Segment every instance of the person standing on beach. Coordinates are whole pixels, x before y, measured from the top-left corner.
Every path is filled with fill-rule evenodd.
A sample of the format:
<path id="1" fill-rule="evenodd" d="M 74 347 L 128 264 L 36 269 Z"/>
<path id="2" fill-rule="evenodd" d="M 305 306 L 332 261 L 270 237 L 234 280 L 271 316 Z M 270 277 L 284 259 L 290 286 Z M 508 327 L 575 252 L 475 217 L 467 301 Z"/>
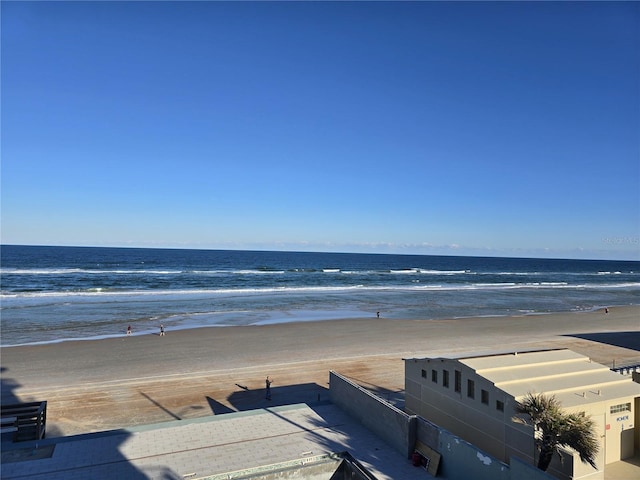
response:
<path id="1" fill-rule="evenodd" d="M 269 379 L 269 376 L 267 376 L 265 381 L 266 389 L 266 393 L 265 397 L 267 400 L 271 400 L 271 388 L 272 380 Z"/>
<path id="2" fill-rule="evenodd" d="M 131 325 L 129 325 L 127 329 L 127 335 L 131 335 L 132 331 Z"/>
<path id="3" fill-rule="evenodd" d="M 165 336 L 164 326 L 161 323 L 160 328 L 160 336 Z"/>

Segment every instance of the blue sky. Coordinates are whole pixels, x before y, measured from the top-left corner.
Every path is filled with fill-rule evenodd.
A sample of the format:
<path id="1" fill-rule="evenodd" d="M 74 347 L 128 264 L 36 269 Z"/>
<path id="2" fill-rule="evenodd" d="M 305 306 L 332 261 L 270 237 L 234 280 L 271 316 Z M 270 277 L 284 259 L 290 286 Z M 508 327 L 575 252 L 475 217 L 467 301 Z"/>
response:
<path id="1" fill-rule="evenodd" d="M 1 2 L 2 11 L 2 233 L 2 244 L 25 244 L 170 247 L 636 259 L 640 257 L 640 6 L 635 2 L 536 2 L 532 3 L 434 2 Z"/>

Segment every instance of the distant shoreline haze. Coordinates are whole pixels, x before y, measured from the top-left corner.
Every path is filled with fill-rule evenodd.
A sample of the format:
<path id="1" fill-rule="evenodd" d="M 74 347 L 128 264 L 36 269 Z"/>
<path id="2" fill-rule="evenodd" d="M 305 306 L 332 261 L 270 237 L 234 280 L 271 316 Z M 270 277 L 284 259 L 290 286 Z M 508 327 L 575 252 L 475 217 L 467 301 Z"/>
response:
<path id="1" fill-rule="evenodd" d="M 390 255 L 432 257 L 457 257 L 522 259 L 537 260 L 611 261 L 620 262 L 640 262 L 640 236 L 632 237 L 610 237 L 601 239 L 604 245 L 638 245 L 637 251 L 627 252 L 620 251 L 610 252 L 607 257 L 607 250 L 589 252 L 579 249 L 573 250 L 574 256 L 570 254 L 572 250 L 528 249 L 486 249 L 469 247 L 465 248 L 454 246 L 415 246 L 412 250 L 405 246 L 407 251 L 399 251 L 400 247 L 394 247 L 384 243 L 379 246 L 344 248 L 336 247 L 328 248 L 317 245 L 318 248 L 302 248 L 298 245 L 291 244 L 286 247 L 278 248 L 271 246 L 234 247 L 172 246 L 110 245 L 66 245 L 32 244 L 17 244 L 9 243 L 0 245 L 0 250 L 5 247 L 19 247 L 85 249 L 107 249 L 173 251 L 177 250 L 211 252 L 244 252 L 310 254 L 379 255 Z"/>

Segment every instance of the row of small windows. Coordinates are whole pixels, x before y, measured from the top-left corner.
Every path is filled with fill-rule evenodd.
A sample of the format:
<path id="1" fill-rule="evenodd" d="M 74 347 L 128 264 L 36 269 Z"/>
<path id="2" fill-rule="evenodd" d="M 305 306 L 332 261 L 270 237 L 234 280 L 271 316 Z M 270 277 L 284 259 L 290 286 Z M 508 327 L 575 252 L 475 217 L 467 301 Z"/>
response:
<path id="1" fill-rule="evenodd" d="M 626 411 L 631 411 L 631 403 L 624 403 L 626 404 L 622 404 L 611 406 L 610 409 L 610 413 L 612 414 L 621 412 Z"/>
<path id="2" fill-rule="evenodd" d="M 462 375 L 460 370 L 454 370 L 454 390 L 458 393 L 462 393 Z M 475 399 L 475 381 L 467 378 L 467 397 L 471 399 Z M 449 389 L 449 371 L 444 369 L 442 371 L 442 386 Z M 487 390 L 481 389 L 481 402 L 484 404 L 489 405 L 489 393 Z M 431 382 L 438 384 L 438 375 L 439 371 L 435 369 L 431 369 Z M 504 402 L 496 399 L 496 409 L 499 411 L 504 411 Z M 422 369 L 421 374 L 423 378 L 427 378 L 427 371 Z"/>

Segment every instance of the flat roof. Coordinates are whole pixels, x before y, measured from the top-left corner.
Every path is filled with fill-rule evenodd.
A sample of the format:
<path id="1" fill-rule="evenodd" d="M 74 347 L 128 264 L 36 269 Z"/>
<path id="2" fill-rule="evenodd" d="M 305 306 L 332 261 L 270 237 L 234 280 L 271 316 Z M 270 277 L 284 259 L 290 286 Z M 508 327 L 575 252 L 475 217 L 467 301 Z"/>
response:
<path id="1" fill-rule="evenodd" d="M 2 478 L 23 478 L 30 476 L 52 480 L 67 480 L 71 474 L 76 478 L 91 478 L 95 480 L 108 480 L 115 478 L 228 478 L 228 473 L 241 471 L 259 474 L 272 470 L 298 470 L 298 478 L 306 479 L 304 465 L 318 463 L 319 458 L 335 452 L 348 452 L 378 480 L 416 480 L 425 478 L 425 471 L 414 467 L 409 460 L 332 403 L 311 407 L 305 404 L 292 405 L 225 414 L 67 437 L 47 438 L 37 442 L 2 443 Z M 335 462 L 329 462 L 327 469 L 336 468 Z"/>
<path id="2" fill-rule="evenodd" d="M 522 352 L 499 353 L 479 356 L 459 356 L 455 358 L 444 358 L 443 360 L 458 362 L 472 369 L 479 375 L 491 382 L 498 388 L 519 400 L 529 393 L 542 393 L 555 395 L 565 408 L 638 397 L 640 396 L 640 384 L 633 382 L 632 378 L 612 371 L 607 366 L 592 362 L 590 358 L 567 349 L 554 349 Z"/>

